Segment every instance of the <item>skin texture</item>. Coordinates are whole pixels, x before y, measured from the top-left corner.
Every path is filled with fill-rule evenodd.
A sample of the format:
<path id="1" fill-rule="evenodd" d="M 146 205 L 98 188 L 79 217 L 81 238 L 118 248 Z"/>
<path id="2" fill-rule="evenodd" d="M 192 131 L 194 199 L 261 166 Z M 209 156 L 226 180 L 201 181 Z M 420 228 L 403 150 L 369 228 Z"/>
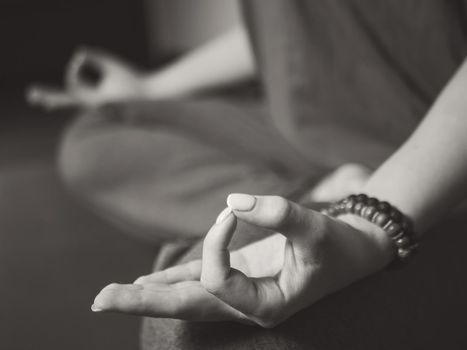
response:
<path id="1" fill-rule="evenodd" d="M 445 87 L 423 120 L 412 135 L 386 162 L 375 171 L 362 188 L 363 191 L 376 197 L 385 199 L 397 207 L 413 220 L 416 231 L 421 235 L 433 224 L 441 219 L 467 197 L 467 131 L 467 100 L 464 95 L 467 90 L 467 61 L 465 61 Z"/>
<path id="2" fill-rule="evenodd" d="M 27 89 L 26 98 L 29 104 L 51 110 L 70 107 L 95 107 L 106 103 L 137 99 L 163 99 L 178 98 L 209 89 L 237 82 L 252 77 L 255 71 L 255 64 L 246 31 L 244 27 L 238 26 L 186 54 L 176 61 L 160 70 L 152 72 L 144 72 L 112 54 L 99 49 L 89 48 L 80 48 L 71 59 L 65 70 L 65 80 L 63 88 L 56 88 L 39 84 L 34 84 Z M 100 74 L 100 80 L 92 85 L 83 78 L 82 69 L 90 66 Z"/>
<path id="3" fill-rule="evenodd" d="M 227 200 L 233 213 L 223 214 L 219 223 L 214 225 L 205 237 L 202 261 L 193 263 L 197 272 L 191 275 L 191 282 L 181 278 L 172 283 L 152 282 L 162 274 L 172 277 L 172 272 L 161 272 L 140 280 L 134 285 L 112 285 L 104 288 L 95 300 L 94 307 L 101 311 L 115 311 L 140 314 L 155 317 L 168 317 L 201 320 L 227 319 L 271 327 L 325 296 L 383 268 L 393 257 L 392 242 L 373 225 L 355 216 L 347 215 L 334 220 L 279 197 L 256 197 L 237 195 Z M 467 161 L 467 120 L 466 116 L 467 104 L 463 94 L 467 89 L 467 64 L 464 64 L 448 84 L 416 131 L 362 186 L 363 192 L 393 204 L 410 217 L 419 233 L 423 233 L 431 224 L 439 220 L 466 197 Z M 271 247 L 267 239 L 256 243 L 255 251 L 269 251 L 266 261 L 282 260 L 282 267 L 278 272 L 263 270 L 259 278 L 248 274 L 248 269 L 258 265 L 255 254 L 247 254 L 244 248 L 234 253 L 242 257 L 244 271 L 231 265 L 227 248 L 237 220 L 273 230 L 286 238 L 283 247 Z M 168 287 L 170 291 L 183 289 L 183 294 L 166 292 Z M 178 267 L 174 272 L 178 273 L 187 267 Z"/>
<path id="4" fill-rule="evenodd" d="M 243 323 L 272 327 L 326 295 L 384 267 L 391 259 L 393 250 L 384 233 L 363 221 L 350 225 L 343 221 L 333 219 L 277 196 L 248 196 L 254 199 L 254 206 L 249 210 L 235 210 L 240 200 L 248 195 L 234 194 L 228 198 L 229 208 L 223 212 L 205 237 L 203 249 L 203 259 L 138 278 L 135 283 L 126 285 L 112 284 L 104 288 L 95 299 L 93 307 L 94 311 L 115 311 L 155 317 L 166 317 L 197 321 L 233 320 Z M 231 253 L 226 249 L 235 230 L 237 219 L 278 232 L 267 238 Z M 360 225 L 366 232 L 356 229 Z"/>
<path id="5" fill-rule="evenodd" d="M 157 317 L 166 317 L 202 321 L 230 320 L 267 327 L 272 327 L 321 298 L 383 268 L 392 259 L 394 252 L 391 243 L 380 229 L 362 219 L 350 215 L 332 219 L 279 197 L 271 196 L 253 196 L 253 207 L 245 209 L 245 194 L 228 197 L 229 208 L 211 228 L 205 238 L 203 259 L 138 278 L 135 283 L 125 285 L 113 284 L 106 287 L 95 297 L 93 311 L 112 311 Z M 372 175 L 368 172 L 350 176 L 332 176 L 309 194 L 312 199 L 333 199 L 353 188 L 393 204 L 413 220 L 416 230 L 421 234 L 458 204 L 466 197 L 467 161 L 467 98 L 467 65 L 464 63 L 442 92 L 413 135 L 380 167 Z M 135 98 L 173 98 L 188 95 L 204 89 L 226 84 L 252 75 L 254 71 L 252 55 L 243 29 L 236 29 L 189 54 L 160 72 L 143 75 L 133 68 L 112 56 L 88 51 L 83 57 L 79 55 L 72 60 L 67 70 L 64 90 L 32 89 L 29 94 L 29 102 L 49 108 L 72 106 L 89 107 L 112 101 L 120 101 Z M 239 220 L 268 229 L 277 234 L 229 254 L 227 247 Z M 101 82 L 94 86 L 86 85 L 78 73 L 85 61 L 93 61 L 104 73 Z M 350 177 L 357 178 L 352 188 Z"/>
<path id="6" fill-rule="evenodd" d="M 42 85 L 33 85 L 29 87 L 26 96 L 27 100 L 30 104 L 50 110 L 69 107 L 94 107 L 105 103 L 117 101 L 122 101 L 140 97 L 143 93 L 142 76 L 138 70 L 119 58 L 111 54 L 98 49 L 85 48 L 77 51 L 68 64 L 65 73 L 65 85 L 63 89 L 56 88 Z M 85 67 L 93 69 L 99 73 L 100 79 L 96 82 L 90 82 L 84 78 L 82 72 Z"/>

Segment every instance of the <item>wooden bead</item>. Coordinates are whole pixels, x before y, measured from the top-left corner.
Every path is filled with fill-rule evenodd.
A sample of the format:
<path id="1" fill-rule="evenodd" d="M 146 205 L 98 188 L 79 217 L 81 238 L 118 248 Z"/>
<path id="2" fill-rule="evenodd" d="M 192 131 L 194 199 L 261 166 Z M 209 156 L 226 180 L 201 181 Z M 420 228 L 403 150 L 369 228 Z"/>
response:
<path id="1" fill-rule="evenodd" d="M 400 248 L 397 250 L 397 254 L 398 256 L 400 261 L 403 262 L 407 261 L 411 254 L 411 251 L 408 249 Z"/>
<path id="2" fill-rule="evenodd" d="M 380 202 L 377 207 L 379 211 L 385 213 L 389 213 L 390 209 L 391 209 L 391 205 L 387 202 L 383 201 L 384 202 Z"/>
<path id="3" fill-rule="evenodd" d="M 367 206 L 362 210 L 361 215 L 364 218 L 371 221 L 371 219 L 376 212 L 377 211 L 376 207 L 372 206 Z"/>
<path id="4" fill-rule="evenodd" d="M 394 241 L 396 241 L 401 238 L 404 237 L 406 237 L 407 236 L 405 232 L 402 229 L 400 232 L 391 237 Z"/>
<path id="5" fill-rule="evenodd" d="M 343 214 L 346 212 L 345 207 L 346 209 L 346 204 L 342 202 L 340 202 L 337 206 L 336 208 L 338 213 L 338 215 Z"/>
<path id="6" fill-rule="evenodd" d="M 349 200 L 345 205 L 345 211 L 351 213 L 353 210 L 353 208 L 356 203 L 355 201 L 351 200 Z"/>
<path id="7" fill-rule="evenodd" d="M 362 203 L 366 203 L 367 199 L 368 199 L 367 195 L 363 194 L 359 194 L 358 196 L 357 194 L 357 201 Z"/>
<path id="8" fill-rule="evenodd" d="M 403 217 L 401 213 L 396 209 L 393 208 L 391 211 L 390 215 L 392 220 L 395 222 L 399 223 L 401 222 Z"/>
<path id="9" fill-rule="evenodd" d="M 353 211 L 354 214 L 359 215 L 360 215 L 361 211 L 365 208 L 365 204 L 361 202 L 357 202 L 354 206 Z"/>
<path id="10" fill-rule="evenodd" d="M 407 247 L 410 242 L 409 238 L 405 236 L 400 238 L 395 241 L 395 245 L 399 248 L 403 248 Z"/>
<path id="11" fill-rule="evenodd" d="M 390 237 L 393 237 L 400 233 L 402 230 L 401 226 L 398 223 L 392 222 L 390 224 L 385 226 L 385 230 Z"/>
<path id="12" fill-rule="evenodd" d="M 373 219 L 372 222 L 381 227 L 383 227 L 387 224 L 389 220 L 389 216 L 388 214 L 379 212 Z"/>

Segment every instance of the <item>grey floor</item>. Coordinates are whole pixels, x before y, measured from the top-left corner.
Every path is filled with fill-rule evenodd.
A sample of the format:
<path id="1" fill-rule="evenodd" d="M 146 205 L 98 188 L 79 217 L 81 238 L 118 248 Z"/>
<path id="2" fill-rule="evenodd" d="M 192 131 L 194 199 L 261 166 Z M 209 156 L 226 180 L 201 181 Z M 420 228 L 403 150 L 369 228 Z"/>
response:
<path id="1" fill-rule="evenodd" d="M 28 108 L 22 101 L 19 94 L 0 93 L 0 349 L 16 350 L 39 349 L 137 349 L 139 318 L 128 316 L 93 314 L 89 308 L 97 291 L 111 281 L 130 281 L 136 276 L 149 271 L 155 252 L 154 248 L 125 235 L 90 213 L 72 198 L 60 183 L 54 167 L 54 156 L 61 131 L 71 117 L 71 111 L 49 114 Z"/>

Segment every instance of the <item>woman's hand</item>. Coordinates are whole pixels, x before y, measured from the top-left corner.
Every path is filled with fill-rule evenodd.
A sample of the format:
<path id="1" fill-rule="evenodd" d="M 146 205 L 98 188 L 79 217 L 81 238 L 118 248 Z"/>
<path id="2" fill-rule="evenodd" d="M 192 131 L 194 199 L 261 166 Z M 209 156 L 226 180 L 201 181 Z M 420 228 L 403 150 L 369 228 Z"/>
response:
<path id="1" fill-rule="evenodd" d="M 132 99 L 144 96 L 141 74 L 133 67 L 112 55 L 96 49 L 82 49 L 77 52 L 70 61 L 66 69 L 65 76 L 65 89 L 61 89 L 38 85 L 34 85 L 29 88 L 27 92 L 27 99 L 30 104 L 39 106 L 49 109 L 55 109 L 67 107 L 91 107 L 100 105 L 106 103 Z M 87 69 L 97 75 L 97 81 L 92 82 L 85 78 L 85 69 Z"/>
<path id="2" fill-rule="evenodd" d="M 228 197 L 228 207 L 219 217 L 208 233 L 204 241 L 202 261 L 195 261 L 139 278 L 134 284 L 126 285 L 113 284 L 104 288 L 96 298 L 93 307 L 93 311 L 116 311 L 156 317 L 164 317 L 204 321 L 231 320 L 268 327 L 272 327 L 321 298 L 351 283 L 384 267 L 393 257 L 392 244 L 381 229 L 357 217 L 347 217 L 342 220 L 333 219 L 276 196 L 255 196 L 235 194 Z M 227 248 L 235 229 L 237 219 L 254 225 L 267 228 L 278 233 L 243 248 L 230 254 Z"/>

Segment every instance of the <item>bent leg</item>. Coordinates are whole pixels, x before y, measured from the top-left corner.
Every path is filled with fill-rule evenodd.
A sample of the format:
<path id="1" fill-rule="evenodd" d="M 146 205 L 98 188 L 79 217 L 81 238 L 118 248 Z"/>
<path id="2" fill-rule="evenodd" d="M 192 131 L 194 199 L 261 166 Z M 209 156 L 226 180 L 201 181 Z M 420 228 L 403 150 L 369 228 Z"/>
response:
<path id="1" fill-rule="evenodd" d="M 224 207 L 227 194 L 232 192 L 271 193 L 290 195 L 306 182 L 314 181 L 322 174 L 303 159 L 262 120 L 258 108 L 243 108 L 219 101 L 180 102 L 142 102 L 111 106 L 87 112 L 72 125 L 64 137 L 59 157 L 60 170 L 65 183 L 81 198 L 98 212 L 130 232 L 155 241 L 165 238 L 185 237 L 196 237 L 204 234 L 220 210 Z"/>

